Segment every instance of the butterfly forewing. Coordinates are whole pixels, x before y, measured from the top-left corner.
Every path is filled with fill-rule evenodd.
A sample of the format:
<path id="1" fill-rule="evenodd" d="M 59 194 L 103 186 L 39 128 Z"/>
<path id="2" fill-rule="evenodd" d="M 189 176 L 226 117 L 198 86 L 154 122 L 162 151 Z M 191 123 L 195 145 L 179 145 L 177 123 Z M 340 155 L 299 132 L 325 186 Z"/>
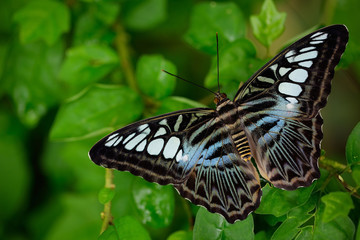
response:
<path id="1" fill-rule="evenodd" d="M 210 109 L 192 109 L 172 113 L 148 119 L 132 124 L 109 135 L 98 142 L 90 151 L 89 156 L 96 164 L 124 171 L 128 171 L 149 181 L 161 184 L 173 184 L 180 194 L 194 203 L 206 207 L 209 211 L 221 213 L 230 223 L 238 219 L 244 219 L 252 211 L 257 208 L 260 202 L 261 192 L 258 175 L 251 161 L 245 161 L 238 152 L 231 136 L 231 132 L 217 115 L 215 111 Z"/>
<path id="2" fill-rule="evenodd" d="M 287 115 L 304 118 L 311 118 L 316 116 L 320 109 L 326 105 L 327 97 L 330 92 L 331 86 L 330 82 L 334 75 L 334 69 L 340 60 L 340 58 L 345 49 L 348 39 L 348 32 L 345 26 L 341 25 L 333 25 L 314 32 L 304 37 L 284 50 L 271 60 L 262 68 L 257 72 L 240 88 L 235 97 L 234 102 L 240 104 L 246 102 L 252 103 L 252 99 L 263 99 L 264 103 L 268 99 L 275 99 L 277 102 L 279 98 L 283 99 L 285 104 L 278 104 L 272 109 L 278 112 L 283 111 Z"/>
<path id="3" fill-rule="evenodd" d="M 320 176 L 318 165 L 318 159 L 320 155 L 320 143 L 322 139 L 322 120 L 319 110 L 326 105 L 330 89 L 335 67 L 338 63 L 348 40 L 348 33 L 346 27 L 341 25 L 334 25 L 311 33 L 284 50 L 253 76 L 237 94 L 235 98 L 242 116 L 243 125 L 248 137 L 252 152 L 255 158 L 260 173 L 277 187 L 289 190 L 295 189 L 301 186 L 307 186 Z"/>

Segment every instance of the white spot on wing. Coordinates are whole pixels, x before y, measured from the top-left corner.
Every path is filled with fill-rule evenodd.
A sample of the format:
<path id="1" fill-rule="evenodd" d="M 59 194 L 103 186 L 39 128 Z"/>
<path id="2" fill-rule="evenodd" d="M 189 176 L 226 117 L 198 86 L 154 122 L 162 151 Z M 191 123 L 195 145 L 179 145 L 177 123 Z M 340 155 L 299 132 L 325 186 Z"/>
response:
<path id="1" fill-rule="evenodd" d="M 302 91 L 302 89 L 300 85 L 292 83 L 286 82 L 282 82 L 281 84 L 280 82 L 278 89 L 280 93 L 285 94 L 291 96 L 299 96 Z"/>
<path id="2" fill-rule="evenodd" d="M 154 138 L 160 136 L 167 134 L 166 133 L 166 132 L 165 128 L 161 127 L 160 127 L 156 133 L 155 132 Z"/>
<path id="3" fill-rule="evenodd" d="M 107 140 L 108 141 L 119 135 L 119 133 L 115 133 L 111 135 L 110 135 Z"/>
<path id="4" fill-rule="evenodd" d="M 306 60 L 313 59 L 317 57 L 318 53 L 317 51 L 311 51 L 309 52 L 308 52 L 295 56 L 293 59 L 294 62 L 298 62 Z"/>
<path id="5" fill-rule="evenodd" d="M 107 138 L 105 145 L 107 147 L 113 147 L 119 144 L 123 138 L 123 136 L 118 137 L 119 133 L 115 133 L 111 135 Z"/>
<path id="6" fill-rule="evenodd" d="M 146 145 L 146 142 L 148 141 L 144 140 L 136 147 L 136 151 L 140 152 L 144 150 Z"/>
<path id="7" fill-rule="evenodd" d="M 164 140 L 160 138 L 153 140 L 148 144 L 147 151 L 150 155 L 159 155 L 159 154 L 161 151 L 164 145 Z"/>
<path id="8" fill-rule="evenodd" d="M 113 146 L 117 146 L 121 141 L 123 138 L 123 136 L 120 136 L 114 144 Z"/>
<path id="9" fill-rule="evenodd" d="M 316 49 L 316 47 L 312 46 L 308 47 L 307 47 L 300 50 L 299 52 L 304 52 Z"/>
<path id="10" fill-rule="evenodd" d="M 326 33 L 323 34 L 317 37 L 313 38 L 313 40 L 325 40 L 327 38 L 328 34 Z"/>
<path id="11" fill-rule="evenodd" d="M 288 68 L 282 67 L 279 69 L 279 73 L 282 77 L 283 76 L 292 68 Z"/>
<path id="12" fill-rule="evenodd" d="M 302 69 L 296 69 L 289 74 L 289 79 L 295 82 L 299 82 L 301 83 L 305 82 L 308 77 L 308 72 L 306 70 Z"/>
<path id="13" fill-rule="evenodd" d="M 175 131 L 179 131 L 178 130 L 183 119 L 183 116 L 181 115 L 179 115 L 175 125 L 174 128 Z"/>
<path id="14" fill-rule="evenodd" d="M 125 149 L 130 150 L 131 150 L 143 140 L 148 134 L 140 133 L 125 145 Z"/>
<path id="15" fill-rule="evenodd" d="M 118 133 L 114 133 L 116 134 L 112 134 L 111 137 L 110 135 L 106 141 L 105 146 L 107 147 L 111 147 L 115 144 L 113 143 L 119 142 L 121 141 L 122 137 L 121 135 L 121 139 L 117 136 L 120 134 Z M 120 141 L 118 141 L 119 139 L 120 139 Z"/>
<path id="16" fill-rule="evenodd" d="M 310 41 L 310 44 L 319 44 L 323 43 L 323 41 Z"/>
<path id="17" fill-rule="evenodd" d="M 275 82 L 274 79 L 261 76 L 259 76 L 258 79 L 259 81 L 268 83 L 273 84 Z"/>
<path id="18" fill-rule="evenodd" d="M 149 127 L 149 125 L 148 124 L 144 124 L 138 127 L 138 131 L 140 132 Z"/>
<path id="19" fill-rule="evenodd" d="M 183 156 L 181 155 L 183 155 L 183 151 L 181 149 L 176 156 L 176 161 L 179 162 L 181 161 Z"/>
<path id="20" fill-rule="evenodd" d="M 286 59 L 287 58 L 288 58 L 294 55 L 295 53 L 295 51 L 293 50 L 290 51 L 285 54 Z"/>
<path id="21" fill-rule="evenodd" d="M 179 147 L 181 142 L 179 138 L 174 136 L 172 136 L 168 141 L 165 146 L 163 153 L 164 157 L 168 159 L 170 159 L 174 158 L 175 155 L 178 150 Z"/>
<path id="22" fill-rule="evenodd" d="M 309 61 L 311 60 L 307 61 L 301 62 L 299 64 L 300 66 L 310 68 L 312 66 L 313 62 L 314 61 Z"/>
<path id="23" fill-rule="evenodd" d="M 292 97 L 286 97 L 286 100 L 290 102 L 289 103 L 293 104 L 297 104 L 298 102 L 298 101 L 296 98 Z"/>
<path id="24" fill-rule="evenodd" d="M 323 34 L 323 32 L 318 32 L 316 33 L 315 33 L 310 37 L 313 38 L 319 35 Z"/>
<path id="25" fill-rule="evenodd" d="M 161 125 L 168 126 L 167 121 L 167 119 L 164 119 L 160 121 L 159 124 Z"/>
<path id="26" fill-rule="evenodd" d="M 273 70 L 273 71 L 277 71 L 276 70 L 278 66 L 278 64 L 275 64 L 269 67 L 269 68 Z"/>
<path id="27" fill-rule="evenodd" d="M 133 138 L 134 135 L 135 137 L 135 133 L 130 134 L 124 141 L 123 144 L 125 144 L 132 138 Z"/>

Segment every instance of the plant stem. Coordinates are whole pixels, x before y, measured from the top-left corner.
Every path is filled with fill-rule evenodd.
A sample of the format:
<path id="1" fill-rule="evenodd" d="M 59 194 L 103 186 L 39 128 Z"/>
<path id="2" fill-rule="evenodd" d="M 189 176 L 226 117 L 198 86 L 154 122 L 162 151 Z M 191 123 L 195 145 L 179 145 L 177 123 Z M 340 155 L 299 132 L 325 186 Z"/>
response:
<path id="1" fill-rule="evenodd" d="M 132 66 L 129 54 L 128 47 L 127 42 L 128 44 L 128 37 L 122 25 L 118 21 L 114 25 L 114 29 L 116 33 L 116 38 L 115 36 L 114 44 L 118 54 L 120 60 L 120 64 L 125 76 L 125 78 L 130 88 L 138 92 L 139 92 L 136 82 L 133 66 Z M 104 204 L 104 210 L 102 213 L 103 222 L 100 234 L 104 232 L 112 222 L 113 218 L 111 214 L 111 201 Z M 106 168 L 105 177 L 105 188 L 115 189 L 113 181 L 113 170 Z"/>
<path id="2" fill-rule="evenodd" d="M 105 231 L 112 222 L 111 207 L 111 201 L 110 201 L 104 204 L 104 211 L 102 212 L 102 216 L 103 220 L 102 227 L 100 233 L 101 234 Z M 113 182 L 113 169 L 110 169 L 106 168 L 105 171 L 105 188 L 115 189 L 115 186 Z"/>
<path id="3" fill-rule="evenodd" d="M 130 60 L 129 53 L 127 45 L 128 41 L 128 36 L 124 30 L 123 26 L 119 23 L 115 23 L 114 27 L 116 34 L 115 42 L 114 43 L 120 59 L 120 63 L 123 71 L 124 71 L 125 78 L 129 86 L 134 90 L 138 92 L 138 88 L 136 82 L 136 80 L 133 67 Z"/>

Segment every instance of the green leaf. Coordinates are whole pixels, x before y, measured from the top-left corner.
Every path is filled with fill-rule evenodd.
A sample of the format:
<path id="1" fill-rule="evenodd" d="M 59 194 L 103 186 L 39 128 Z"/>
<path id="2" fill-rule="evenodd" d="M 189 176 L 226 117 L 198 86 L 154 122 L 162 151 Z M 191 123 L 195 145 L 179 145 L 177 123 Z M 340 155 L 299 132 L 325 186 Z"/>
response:
<path id="1" fill-rule="evenodd" d="M 86 138 L 100 134 L 104 134 L 114 130 L 115 129 L 130 123 L 139 118 L 143 109 L 143 105 L 139 95 L 128 87 L 120 86 L 96 85 L 85 92 L 61 106 L 55 120 L 50 133 L 50 139 L 55 140 L 77 140 Z M 121 113 L 118 112 L 120 108 Z"/>
<path id="2" fill-rule="evenodd" d="M 118 2 L 114 2 L 108 1 L 110 2 L 104 1 L 95 1 L 93 5 L 91 7 L 91 11 L 93 11 L 96 17 L 101 21 L 107 25 L 113 24 L 115 20 L 119 13 L 120 9 L 120 5 Z"/>
<path id="3" fill-rule="evenodd" d="M 204 2 L 197 4 L 191 12 L 190 27 L 184 37 L 186 41 L 195 48 L 211 54 L 216 54 L 216 42 L 215 33 L 218 32 L 220 44 L 220 46 L 224 46 L 228 43 L 244 37 L 246 30 L 246 23 L 242 13 L 235 3 Z"/>
<path id="4" fill-rule="evenodd" d="M 126 216 L 114 220 L 114 225 L 116 229 L 119 239 L 134 240 L 149 240 L 151 239 L 149 234 L 143 226 L 134 218 L 130 216 Z"/>
<path id="5" fill-rule="evenodd" d="M 167 239 L 168 240 L 191 240 L 193 239 L 192 232 L 180 230 L 181 231 L 177 231 L 171 234 Z"/>
<path id="6" fill-rule="evenodd" d="M 31 174 L 28 162 L 28 156 L 25 154 L 26 152 L 22 137 L 23 133 L 19 132 L 21 125 L 16 120 L 16 118 L 0 110 L 0 150 L 1 154 L 0 167 L 0 212 L 1 210 L 0 221 L 3 222 L 11 217 L 15 216 L 19 211 L 24 209 L 27 204 L 31 181 Z"/>
<path id="7" fill-rule="evenodd" d="M 98 197 L 99 201 L 101 204 L 105 204 L 111 201 L 113 198 L 115 194 L 115 193 L 114 189 L 108 188 L 102 188 L 99 193 Z"/>
<path id="8" fill-rule="evenodd" d="M 325 208 L 325 204 L 322 203 L 318 208 L 319 209 L 316 213 L 315 219 L 315 223 L 313 229 L 313 239 L 320 240 L 325 240 L 332 239 L 343 240 L 354 239 L 355 226 L 351 219 L 347 216 L 339 216 L 331 221 L 329 222 L 325 222 L 322 216 L 323 216 Z M 342 211 L 342 209 L 338 209 L 338 211 Z"/>
<path id="9" fill-rule="evenodd" d="M 136 74 L 137 82 L 139 87 L 143 93 L 156 99 L 161 99 L 170 95 L 171 95 L 174 90 L 176 82 L 175 78 L 164 72 L 161 70 L 165 70 L 171 73 L 176 74 L 176 67 L 169 61 L 165 59 L 160 55 L 142 55 L 138 61 L 136 69 Z"/>
<path id="10" fill-rule="evenodd" d="M 264 46 L 269 47 L 274 40 L 279 37 L 284 30 L 284 25 L 286 17 L 286 12 L 281 12 L 283 13 L 278 12 L 272 0 L 265 0 L 262 6 L 261 11 L 259 15 L 252 15 L 250 18 L 251 25 L 253 29 L 254 34 L 258 41 L 260 41 Z"/>
<path id="11" fill-rule="evenodd" d="M 127 28 L 134 30 L 147 30 L 153 28 L 162 22 L 166 20 L 167 16 L 166 6 L 167 2 L 166 0 L 144 0 L 140 1 L 138 0 L 136 1 L 129 1 L 125 4 L 123 14 L 124 12 L 125 17 L 124 21 Z"/>
<path id="12" fill-rule="evenodd" d="M 174 213 L 174 206 L 175 202 L 173 192 L 173 188 L 170 186 L 163 186 L 153 183 L 148 182 L 140 178 L 136 178 L 133 184 L 132 194 L 136 204 L 142 223 L 146 224 L 154 228 L 160 228 L 165 227 L 170 225 L 172 221 Z"/>
<path id="13" fill-rule="evenodd" d="M 306 226 L 302 228 L 299 233 L 296 237 L 295 240 L 307 240 L 312 239 L 313 233 L 313 226 Z"/>
<path id="14" fill-rule="evenodd" d="M 314 209 L 316 207 L 316 203 L 318 199 L 317 197 L 311 197 L 307 203 L 303 205 L 290 210 L 286 219 L 277 229 L 274 233 L 271 239 L 273 240 L 292 239 L 296 236 L 302 231 L 303 225 L 306 222 L 311 218 L 313 217 L 313 214 L 311 213 Z"/>
<path id="15" fill-rule="evenodd" d="M 258 240 L 266 240 L 270 239 L 270 235 L 269 237 L 265 231 L 260 231 L 255 234 L 255 238 L 253 239 Z"/>
<path id="16" fill-rule="evenodd" d="M 17 42 L 13 42 L 10 47 L 6 61 L 4 65 L 4 70 L 2 78 L 2 83 L 4 87 L 13 100 L 17 114 L 23 123 L 30 127 L 34 127 L 38 122 L 42 116 L 46 113 L 48 108 L 53 107 L 60 100 L 61 90 L 59 81 L 57 79 L 57 75 L 63 55 L 63 45 L 59 42 L 51 47 L 39 42 L 25 45 L 21 45 Z"/>
<path id="17" fill-rule="evenodd" d="M 360 220 L 358 223 L 356 235 L 356 240 L 359 240 L 360 238 Z"/>
<path id="18" fill-rule="evenodd" d="M 101 220 L 98 214 L 102 211 L 101 206 L 98 202 L 96 196 L 84 196 L 73 194 L 65 194 L 60 196 L 62 209 L 61 214 L 56 220 L 49 230 L 47 235 L 44 239 L 54 240 L 59 239 L 75 240 L 78 239 L 92 239 L 99 234 L 99 230 L 101 227 Z"/>
<path id="19" fill-rule="evenodd" d="M 60 73 L 60 77 L 66 85 L 71 96 L 76 93 L 77 93 L 85 87 L 92 83 L 97 81 L 102 78 L 106 75 L 117 66 L 118 62 L 118 58 L 115 52 L 111 48 L 101 45 L 94 45 L 86 46 L 82 45 L 77 47 L 72 48 L 67 51 L 66 58 L 61 67 Z"/>
<path id="20" fill-rule="evenodd" d="M 110 45 L 114 42 L 115 34 L 104 22 L 97 17 L 97 11 L 88 11 L 80 16 L 77 20 L 75 24 L 74 34 L 73 41 L 73 46 L 90 45 L 98 45 L 102 44 L 106 45 Z"/>
<path id="21" fill-rule="evenodd" d="M 351 197 L 349 193 L 341 192 L 332 192 L 322 197 L 321 200 L 325 205 L 324 212 L 323 211 L 322 221 L 325 222 L 329 222 L 341 216 L 346 217 L 354 206 Z"/>
<path id="22" fill-rule="evenodd" d="M 98 240 L 122 240 L 118 237 L 116 229 L 114 226 L 110 225 L 98 238 Z"/>
<path id="23" fill-rule="evenodd" d="M 360 166 L 354 166 L 352 170 L 352 177 L 356 183 L 357 187 L 360 187 Z"/>
<path id="24" fill-rule="evenodd" d="M 359 167 L 360 165 L 360 121 L 354 128 L 350 134 L 347 141 L 346 146 L 346 157 L 348 164 L 355 166 L 357 164 Z"/>
<path id="25" fill-rule="evenodd" d="M 43 39 L 48 45 L 54 44 L 59 38 L 61 34 L 68 31 L 70 24 L 70 16 L 69 11 L 65 5 L 65 4 L 59 1 L 45 0 L 41 1 L 32 1 L 30 2 L 17 12 L 15 13 L 14 17 L 14 21 L 20 24 L 20 38 L 22 43 L 28 43 L 39 39 Z"/>
<path id="26" fill-rule="evenodd" d="M 270 187 L 268 183 L 262 189 L 263 192 L 262 201 L 259 208 L 256 211 L 256 213 L 261 214 L 271 214 L 277 217 L 279 217 L 289 212 L 290 210 L 307 202 L 316 184 L 312 184 L 311 186 L 304 188 L 300 188 L 296 190 L 292 191 L 288 191 L 272 187 Z"/>
<path id="27" fill-rule="evenodd" d="M 244 82 L 258 69 L 266 62 L 262 61 L 256 58 L 256 52 L 255 48 L 251 42 L 245 39 L 239 39 L 234 42 L 227 45 L 220 50 L 219 56 L 221 60 L 219 66 L 221 89 L 222 92 L 226 92 L 229 98 L 233 98 L 238 89 L 240 82 Z M 215 55 L 212 60 L 212 64 L 211 68 L 206 77 L 205 82 L 205 86 L 209 88 L 217 87 L 217 60 Z"/>
<path id="28" fill-rule="evenodd" d="M 218 214 L 208 212 L 205 208 L 201 207 L 197 213 L 194 227 L 193 234 L 194 239 L 225 239 L 232 240 L 230 239 L 238 240 L 240 235 L 242 239 L 254 239 L 254 224 L 252 215 L 249 215 L 246 219 L 242 221 L 238 221 L 233 224 L 229 224 L 225 219 L 225 218 Z"/>
<path id="29" fill-rule="evenodd" d="M 358 60 L 360 57 L 360 48 L 359 44 L 360 38 L 360 34 L 358 30 L 358 26 L 357 22 L 359 18 L 358 14 L 358 10 L 360 7 L 360 1 L 354 0 L 347 0 L 345 1 L 341 1 L 328 4 L 330 7 L 334 8 L 333 15 L 330 23 L 338 23 L 345 24 L 349 31 L 351 36 L 348 43 L 346 47 L 346 51 L 342 57 L 339 65 L 346 66 L 352 65 L 354 72 L 357 76 L 356 79 L 359 83 L 360 77 L 359 79 L 360 73 L 360 63 Z"/>
<path id="30" fill-rule="evenodd" d="M 192 108 L 206 108 L 207 106 L 192 100 L 186 98 L 174 96 L 170 96 L 172 97 L 168 97 L 161 101 L 161 105 L 157 111 L 156 114 L 157 115 L 163 114 L 175 111 Z"/>

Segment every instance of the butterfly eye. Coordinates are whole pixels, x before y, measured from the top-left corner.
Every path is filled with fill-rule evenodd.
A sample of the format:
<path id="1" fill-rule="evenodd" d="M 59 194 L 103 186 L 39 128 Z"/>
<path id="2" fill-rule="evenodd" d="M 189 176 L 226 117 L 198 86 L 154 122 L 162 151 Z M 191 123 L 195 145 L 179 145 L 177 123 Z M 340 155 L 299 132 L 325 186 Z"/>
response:
<path id="1" fill-rule="evenodd" d="M 217 106 L 218 104 L 218 103 L 225 99 L 227 99 L 227 95 L 224 93 L 217 93 L 217 94 L 214 99 L 214 102 Z"/>

